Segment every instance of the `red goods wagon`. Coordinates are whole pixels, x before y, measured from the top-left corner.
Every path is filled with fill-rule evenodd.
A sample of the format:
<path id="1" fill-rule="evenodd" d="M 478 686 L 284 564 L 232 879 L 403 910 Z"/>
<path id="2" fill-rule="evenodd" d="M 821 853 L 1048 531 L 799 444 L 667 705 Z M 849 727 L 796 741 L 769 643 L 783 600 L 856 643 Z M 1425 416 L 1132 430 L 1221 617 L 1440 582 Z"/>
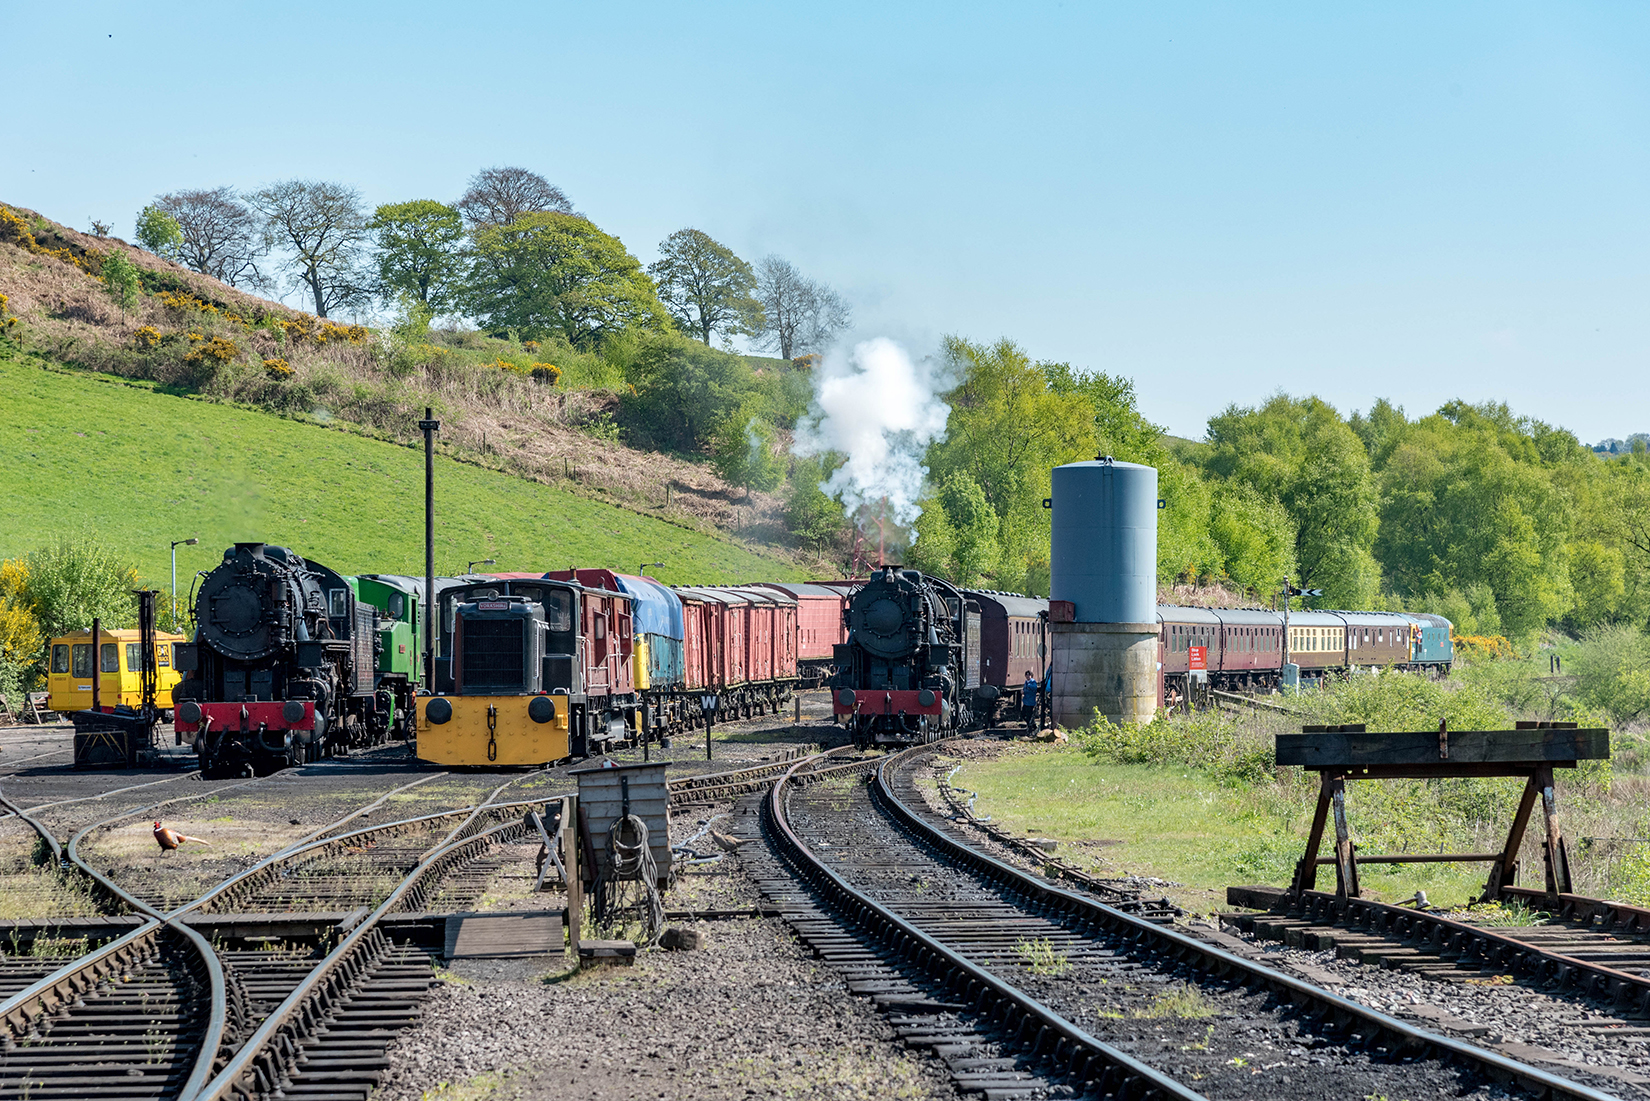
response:
<path id="1" fill-rule="evenodd" d="M 770 682 L 795 679 L 797 675 L 796 650 L 797 620 L 797 602 L 787 594 L 761 586 L 739 586 L 726 591 L 742 596 L 747 602 L 747 671 L 750 682 Z"/>
<path id="2" fill-rule="evenodd" d="M 804 583 L 761 583 L 755 587 L 773 590 L 788 595 L 796 601 L 795 655 L 797 664 L 796 675 L 806 684 L 817 687 L 834 669 L 835 647 L 848 641 L 844 613 L 846 602 L 844 591 L 818 584 Z"/>
<path id="3" fill-rule="evenodd" d="M 781 594 L 758 588 L 684 587 L 673 590 L 684 604 L 684 660 L 689 690 L 717 694 L 720 717 L 747 716 L 766 711 L 777 711 L 794 691 L 795 605 Z"/>

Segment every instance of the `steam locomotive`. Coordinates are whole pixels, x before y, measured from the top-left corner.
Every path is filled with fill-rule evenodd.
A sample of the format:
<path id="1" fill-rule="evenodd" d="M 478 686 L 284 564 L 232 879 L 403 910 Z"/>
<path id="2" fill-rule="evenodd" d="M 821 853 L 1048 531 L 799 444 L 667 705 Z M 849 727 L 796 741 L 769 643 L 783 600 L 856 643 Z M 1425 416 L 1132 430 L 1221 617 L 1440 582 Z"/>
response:
<path id="1" fill-rule="evenodd" d="M 358 599 L 350 580 L 281 546 L 237 542 L 199 586 L 195 607 L 197 629 L 194 642 L 177 646 L 177 667 L 186 675 L 175 691 L 177 732 L 182 740 L 194 744 L 202 774 L 210 778 L 265 773 L 382 740 L 397 717 L 393 693 L 375 691 L 378 646 L 377 609 Z"/>
<path id="2" fill-rule="evenodd" d="M 971 701 L 980 685 L 980 606 L 968 594 L 947 582 L 914 570 L 886 566 L 850 594 L 846 611 L 848 640 L 834 648 L 835 675 L 831 679 L 834 714 L 850 730 L 855 746 L 926 743 L 949 735 L 971 723 Z"/>

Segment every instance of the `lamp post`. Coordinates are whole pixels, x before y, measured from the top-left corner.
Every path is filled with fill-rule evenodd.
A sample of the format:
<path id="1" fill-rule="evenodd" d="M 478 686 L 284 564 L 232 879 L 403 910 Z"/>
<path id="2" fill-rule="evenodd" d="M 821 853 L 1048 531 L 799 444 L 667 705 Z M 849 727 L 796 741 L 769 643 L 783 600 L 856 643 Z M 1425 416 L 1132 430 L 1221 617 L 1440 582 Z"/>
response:
<path id="1" fill-rule="evenodd" d="M 645 577 L 645 572 L 647 568 L 662 568 L 665 564 L 662 562 L 655 562 L 651 563 L 644 563 L 639 566 L 639 576 Z"/>
<path id="2" fill-rule="evenodd" d="M 173 630 L 177 625 L 176 591 L 177 587 L 176 572 L 176 548 L 180 545 L 198 545 L 199 539 L 194 537 L 181 540 L 171 541 L 171 573 L 172 577 L 171 592 L 171 609 Z"/>
<path id="3" fill-rule="evenodd" d="M 466 573 L 472 573 L 475 565 L 487 565 L 491 566 L 496 564 L 495 560 L 489 559 L 471 561 L 467 563 Z"/>

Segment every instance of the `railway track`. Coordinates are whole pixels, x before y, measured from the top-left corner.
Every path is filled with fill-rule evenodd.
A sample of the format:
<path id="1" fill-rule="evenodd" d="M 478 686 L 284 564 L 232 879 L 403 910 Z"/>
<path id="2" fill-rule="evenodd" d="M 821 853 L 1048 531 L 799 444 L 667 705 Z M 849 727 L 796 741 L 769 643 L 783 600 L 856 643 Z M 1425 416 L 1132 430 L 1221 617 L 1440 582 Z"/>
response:
<path id="1" fill-rule="evenodd" d="M 228 790 L 226 786 L 126 809 L 84 827 L 64 847 L 31 811 L 0 795 L 0 807 L 36 832 L 55 866 L 89 886 L 106 914 L 102 943 L 74 945 L 35 935 L 33 947 L 78 952 L 71 957 L 14 952 L 0 959 L 0 1098 L 148 1097 L 200 1101 L 267 1096 L 364 1099 L 388 1064 L 384 1051 L 396 1031 L 418 1017 L 422 997 L 436 981 L 429 949 L 398 942 L 384 932 L 385 918 L 425 910 L 432 901 L 463 908 L 487 888 L 501 847 L 527 838 L 522 816 L 558 795 L 501 803 L 497 798 L 523 776 L 499 786 L 478 804 L 393 821 L 345 828 L 394 796 L 445 774 L 431 774 L 379 796 L 178 906 L 168 908 L 161 891 L 123 887 L 98 870 L 80 851 L 95 831 L 171 803 Z M 672 805 L 724 799 L 762 787 L 784 771 L 831 759 L 820 754 L 676 780 L 672 786 Z M 244 927 L 321 927 L 320 942 L 208 943 L 203 931 L 217 939 L 226 922 Z M 85 802 L 154 785 L 128 785 L 114 792 L 51 803 Z"/>
<path id="2" fill-rule="evenodd" d="M 935 748 L 925 746 L 882 761 L 868 785 L 838 776 L 811 783 L 795 768 L 777 782 L 763 803 L 762 826 L 772 853 L 752 853 L 748 865 L 771 901 L 855 992 L 874 998 L 909 1045 L 928 1048 L 945 1062 L 960 1087 L 992 1097 L 1086 1095 L 1129 1097 L 1384 1096 L 1493 1096 L 1491 1082 L 1513 1083 L 1532 1096 L 1598 1099 L 1606 1094 L 1454 1039 L 1428 1032 L 1164 926 L 1049 883 L 970 847 L 943 817 L 928 811 L 912 780 L 911 766 Z"/>
<path id="3" fill-rule="evenodd" d="M 1489 927 L 1435 913 L 1363 899 L 1347 899 L 1314 890 L 1297 897 L 1281 891 L 1234 887 L 1229 895 L 1240 905 L 1258 905 L 1266 912 L 1222 914 L 1222 923 L 1297 948 L 1334 951 L 1338 957 L 1420 974 L 1441 982 L 1510 978 L 1550 993 L 1581 995 L 1606 1012 L 1635 1020 L 1650 1016 L 1650 909 L 1573 895 L 1552 899 L 1537 890 L 1510 888 L 1505 892 L 1531 909 L 1545 911 L 1549 918 L 1541 924 Z"/>

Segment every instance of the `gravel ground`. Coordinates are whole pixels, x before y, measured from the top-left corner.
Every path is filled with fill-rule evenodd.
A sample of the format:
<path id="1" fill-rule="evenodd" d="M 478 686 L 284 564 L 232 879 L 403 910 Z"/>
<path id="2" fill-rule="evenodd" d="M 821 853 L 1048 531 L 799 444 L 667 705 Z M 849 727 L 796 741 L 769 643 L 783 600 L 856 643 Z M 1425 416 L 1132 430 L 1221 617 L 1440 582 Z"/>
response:
<path id="1" fill-rule="evenodd" d="M 901 1047 L 868 1002 L 851 997 L 833 971 L 809 958 L 782 922 L 748 919 L 677 924 L 700 932 L 701 948 L 686 952 L 642 951 L 632 966 L 599 966 L 569 975 L 558 958 L 529 961 L 456 961 L 417 1026 L 401 1035 L 390 1050 L 391 1068 L 376 1101 L 413 1101 L 429 1097 L 522 1099 L 561 1098 L 572 1094 L 595 1101 L 626 1099 L 808 1099 L 954 1098 L 949 1078 L 936 1062 Z M 669 910 L 754 907 L 758 896 L 732 858 L 686 871 L 664 902 Z M 563 903 L 559 895 L 526 896 L 501 885 L 493 893 L 495 908 L 554 907 Z M 698 808 L 673 827 L 673 834 L 689 835 L 728 807 Z"/>

